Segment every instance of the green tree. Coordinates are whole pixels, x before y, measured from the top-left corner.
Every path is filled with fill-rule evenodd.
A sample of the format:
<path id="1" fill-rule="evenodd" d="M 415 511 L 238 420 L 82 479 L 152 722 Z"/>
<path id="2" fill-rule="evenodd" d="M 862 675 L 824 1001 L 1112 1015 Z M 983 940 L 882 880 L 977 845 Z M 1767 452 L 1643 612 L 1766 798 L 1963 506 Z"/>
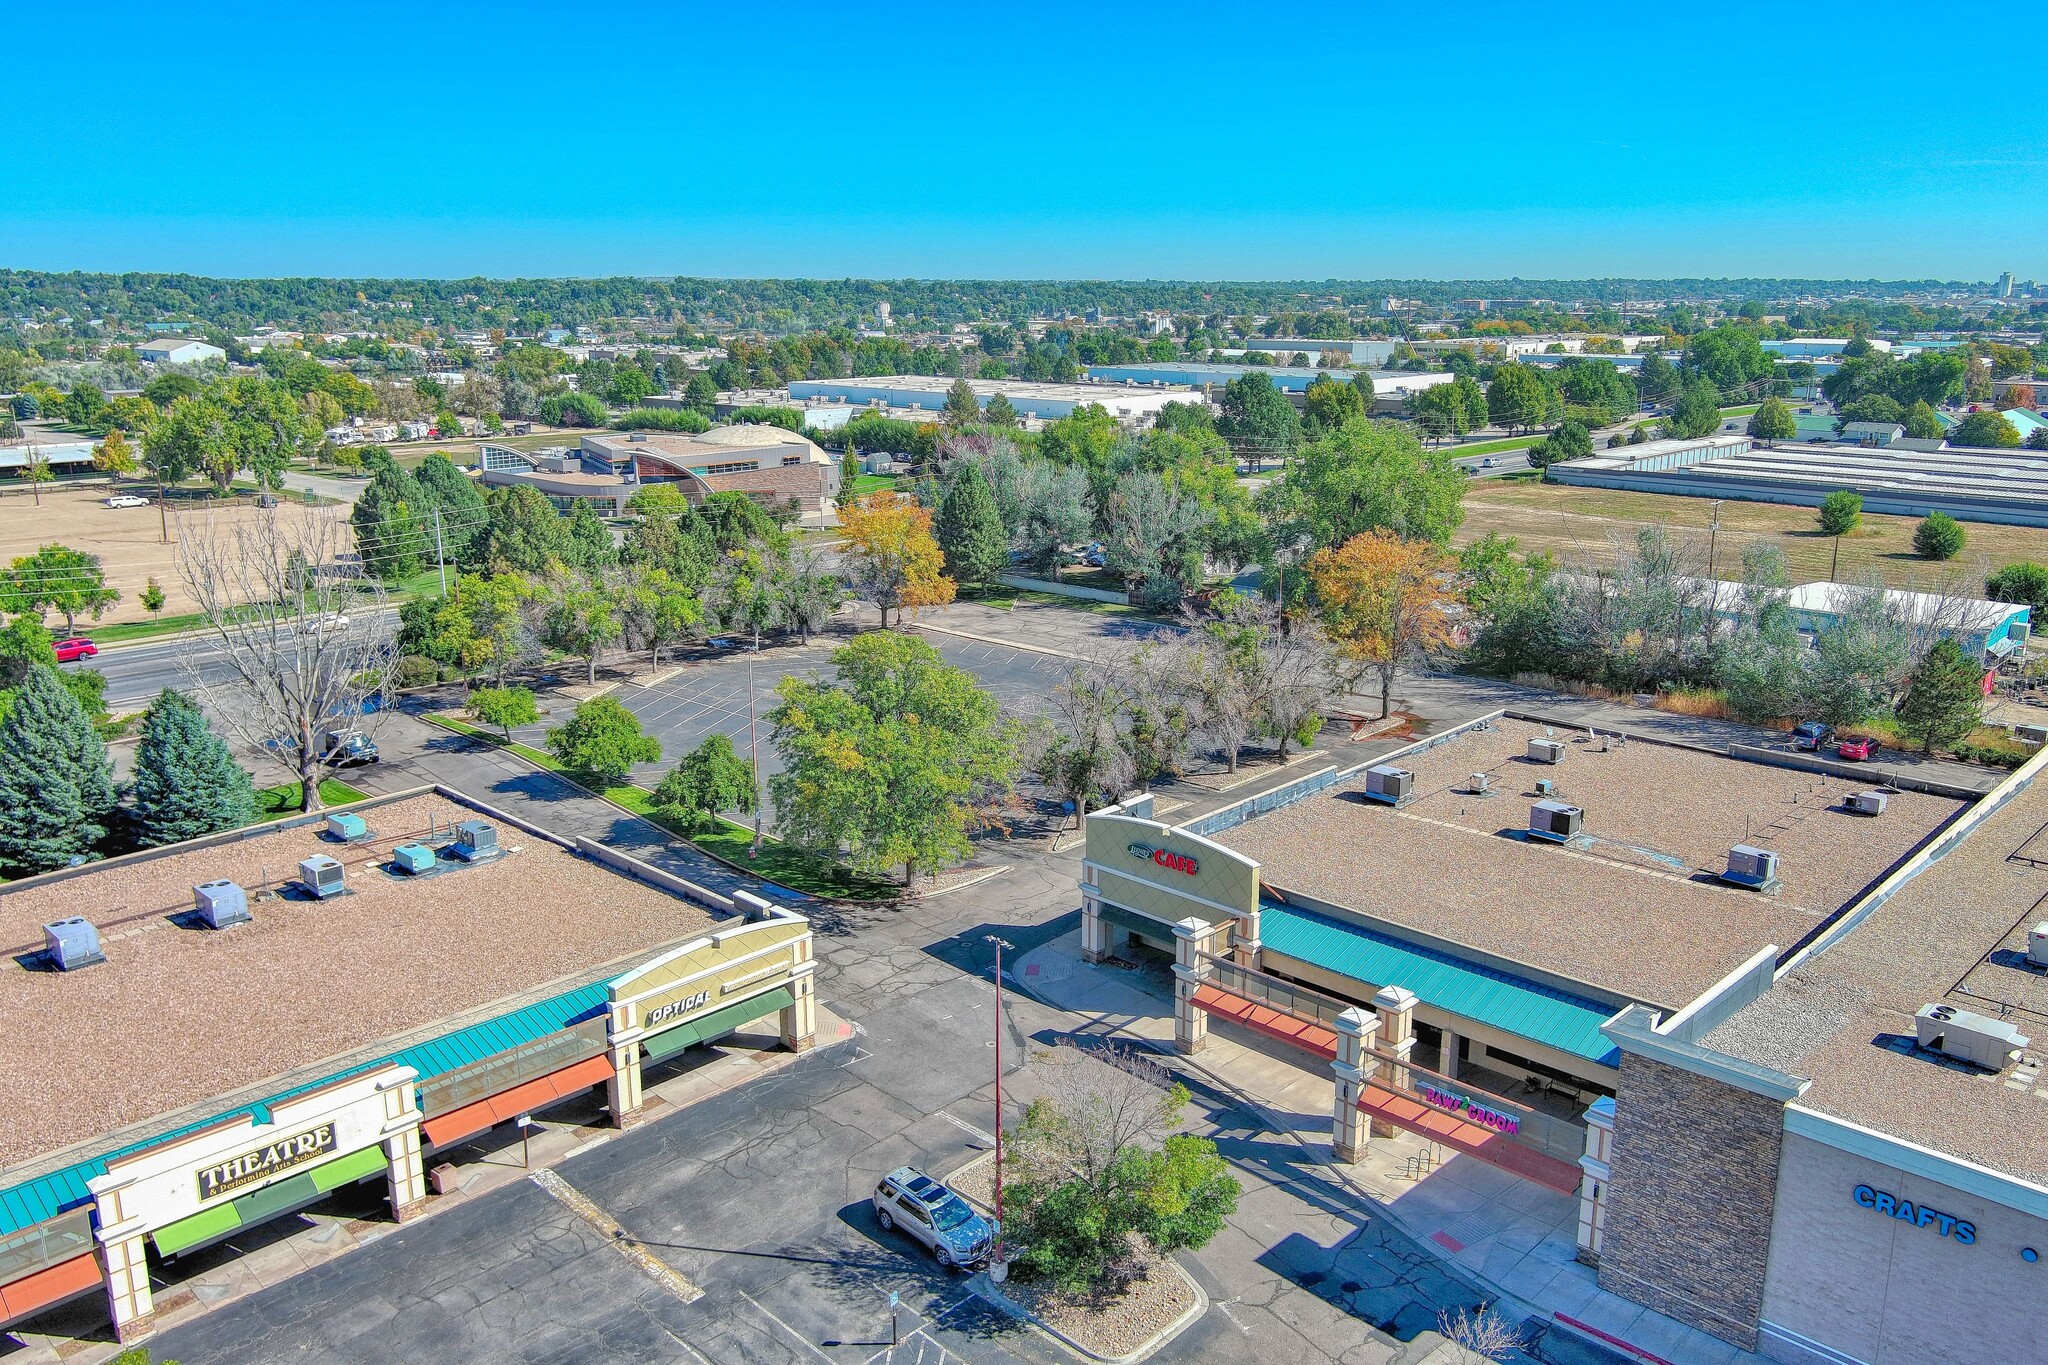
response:
<path id="1" fill-rule="evenodd" d="M 1256 501 L 1279 539 L 1305 540 L 1310 548 L 1331 547 L 1369 530 L 1384 529 L 1408 539 L 1425 539 L 1443 547 L 1463 520 L 1462 502 L 1468 479 L 1443 450 L 1425 451 L 1405 424 L 1389 421 L 1355 422 L 1304 447 L 1285 479 L 1267 485 Z"/>
<path id="2" fill-rule="evenodd" d="M 941 419 L 946 426 L 955 428 L 978 423 L 981 419 L 981 410 L 975 391 L 965 378 L 955 380 L 949 388 Z"/>
<path id="3" fill-rule="evenodd" d="M 707 372 L 696 371 L 691 374 L 684 387 L 684 400 L 690 408 L 708 417 L 713 415 L 719 387 Z"/>
<path id="4" fill-rule="evenodd" d="M 1556 396 L 1544 376 L 1534 368 L 1515 362 L 1509 362 L 1498 367 L 1487 389 L 1489 419 L 1495 424 L 1507 428 L 1512 432 L 1532 428 L 1550 420 Z"/>
<path id="5" fill-rule="evenodd" d="M 98 620 L 106 608 L 119 600 L 120 592 L 108 586 L 99 556 L 51 542 L 40 547 L 34 554 L 16 558 L 0 589 L 11 610 L 32 612 L 38 616 L 53 609 L 65 616 L 65 634 L 73 634 L 80 614 Z"/>
<path id="6" fill-rule="evenodd" d="M 256 817 L 252 776 L 235 762 L 227 744 L 210 729 L 202 712 L 179 692 L 167 688 L 154 700 L 144 715 L 136 756 L 132 795 L 132 813 L 142 847 L 158 847 L 252 824 Z"/>
<path id="7" fill-rule="evenodd" d="M 1978 664 L 1967 658 L 1953 639 L 1940 639 L 1928 650 L 1913 673 L 1896 713 L 1899 729 L 1908 739 L 1919 742 L 1924 752 L 1930 753 L 1937 748 L 1948 749 L 1967 738 L 1981 722 L 1984 672 Z"/>
<path id="8" fill-rule="evenodd" d="M 1551 464 L 1590 456 L 1593 452 L 1590 434 L 1583 424 L 1574 420 L 1567 420 L 1559 424 L 1550 435 L 1531 448 L 1528 454 L 1528 462 L 1532 468 L 1546 468 Z"/>
<path id="9" fill-rule="evenodd" d="M 1668 434 L 1681 439 L 1697 439 L 1713 432 L 1720 423 L 1719 394 L 1712 384 L 1703 380 L 1696 380 L 1687 385 L 1675 404 L 1667 421 Z"/>
<path id="10" fill-rule="evenodd" d="M 1221 403 L 1222 415 L 1215 426 L 1238 455 L 1249 460 L 1255 468 L 1270 459 L 1285 459 L 1300 441 L 1300 419 L 1291 402 L 1273 383 L 1269 375 L 1253 371 L 1227 382 Z"/>
<path id="11" fill-rule="evenodd" d="M 1100 404 L 1084 404 L 1069 415 L 1046 425 L 1040 434 L 1039 451 L 1047 460 L 1094 470 L 1104 468 L 1118 445 L 1122 433 L 1114 417 Z"/>
<path id="12" fill-rule="evenodd" d="M 1773 358 L 1763 350 L 1759 334 L 1751 327 L 1728 323 L 1694 336 L 1687 345 L 1682 363 L 1686 370 L 1707 380 L 1720 394 L 1736 395 L 1744 392 L 1748 385 L 1769 375 L 1774 365 Z"/>
<path id="13" fill-rule="evenodd" d="M 466 699 L 465 708 L 478 722 L 499 727 L 507 742 L 511 742 L 513 727 L 536 723 L 540 717 L 534 693 L 526 687 L 486 687 L 473 690 Z"/>
<path id="14" fill-rule="evenodd" d="M 1347 422 L 1367 416 L 1368 407 L 1359 389 L 1354 384 L 1340 382 L 1326 375 L 1319 375 L 1310 382 L 1304 396 L 1304 429 L 1312 436 L 1341 427 Z"/>
<path id="15" fill-rule="evenodd" d="M 639 720 L 621 703 L 606 696 L 580 703 L 570 721 L 548 732 L 545 743 L 550 753 L 584 785 L 599 792 L 621 785 L 636 764 L 660 761 L 662 751 L 658 740 L 643 734 Z"/>
<path id="16" fill-rule="evenodd" d="M 1934 409 L 1925 400 L 1916 400 L 1903 419 L 1906 437 L 1916 440 L 1939 440 L 1943 438 L 1944 430 Z"/>
<path id="17" fill-rule="evenodd" d="M 13 690 L 12 701 L 0 726 L 0 867 L 25 875 L 62 868 L 76 859 L 92 860 L 100 856 L 97 846 L 107 833 L 105 822 L 117 804 L 108 755 L 91 718 L 52 666 L 34 665 Z"/>
<path id="18" fill-rule="evenodd" d="M 655 789 L 655 803 L 664 819 L 693 833 L 713 827 L 721 812 L 753 810 L 757 801 L 757 789 L 752 766 L 737 754 L 729 736 L 714 732 L 683 758 Z"/>
<path id="19" fill-rule="evenodd" d="M 2048 565 L 2030 561 L 2017 561 L 2003 566 L 1986 579 L 1987 596 L 1994 601 L 2029 604 L 2033 609 L 2034 619 L 2048 625 Z"/>
<path id="20" fill-rule="evenodd" d="M 36 505 L 40 507 L 40 491 L 42 486 L 55 480 L 56 474 L 53 466 L 46 453 L 39 447 L 30 445 L 24 453 L 21 479 L 30 484 Z"/>
<path id="21" fill-rule="evenodd" d="M 387 457 L 380 461 L 375 473 L 351 510 L 350 517 L 359 556 L 368 571 L 388 581 L 413 576 L 432 555 L 433 535 L 429 522 L 420 514 L 428 508 L 429 497 L 414 477 Z"/>
<path id="22" fill-rule="evenodd" d="M 1923 558 L 1938 561 L 1953 559 L 1963 548 L 1966 538 L 1964 528 L 1957 520 L 1943 512 L 1937 511 L 1928 514 L 1916 527 L 1913 538 L 1913 550 Z"/>
<path id="23" fill-rule="evenodd" d="M 166 602 L 166 595 L 162 586 L 153 574 L 139 595 L 139 604 L 155 618 L 159 618 Z"/>
<path id="24" fill-rule="evenodd" d="M 1003 429 L 1015 429 L 1022 426 L 1022 418 L 1008 398 L 1001 392 L 991 396 L 981 415 L 981 421 L 988 426 Z"/>
<path id="25" fill-rule="evenodd" d="M 934 533 L 945 556 L 945 573 L 963 585 L 988 585 L 1008 567 L 1009 535 L 1003 524 L 992 492 L 978 462 L 964 461 L 941 501 L 934 525 Z"/>
<path id="26" fill-rule="evenodd" d="M 2003 413 L 1986 410 L 1972 413 L 1965 417 L 1949 432 L 1948 441 L 1952 447 L 1992 448 L 2005 449 L 2018 447 L 2022 442 L 2017 429 Z"/>
<path id="27" fill-rule="evenodd" d="M 588 501 L 579 499 L 567 520 L 566 530 L 571 563 L 589 573 L 596 573 L 616 562 L 617 552 L 611 532 Z"/>
<path id="28" fill-rule="evenodd" d="M 1824 535 L 1837 538 L 1856 530 L 1860 524 L 1862 503 L 1860 495 L 1850 490 L 1837 490 L 1826 495 L 1820 505 L 1817 518 L 1820 531 Z"/>
<path id="29" fill-rule="evenodd" d="M 1653 352 L 1644 358 L 1637 375 L 1637 389 L 1642 401 L 1653 404 L 1663 404 L 1679 391 L 1680 383 L 1677 371 L 1661 353 Z"/>
<path id="30" fill-rule="evenodd" d="M 480 565 L 532 574 L 546 573 L 550 565 L 571 563 L 572 555 L 565 523 L 543 494 L 528 486 L 513 486 L 493 489 L 487 494 L 488 520 L 474 552 Z"/>
<path id="31" fill-rule="evenodd" d="M 1836 428 L 1838 432 L 1849 422 L 1902 423 L 1906 410 L 1900 403 L 1885 394 L 1866 394 L 1840 406 Z"/>
<path id="32" fill-rule="evenodd" d="M 443 452 L 430 453 L 412 472 L 426 502 L 420 509 L 429 546 L 437 532 L 447 563 L 460 565 L 472 562 L 474 544 L 482 537 L 489 510 L 484 491 Z M 438 510 L 438 525 L 432 514 Z"/>
<path id="33" fill-rule="evenodd" d="M 1018 728 L 967 672 L 949 665 L 923 640 L 889 631 L 874 631 L 835 651 L 836 683 L 790 676 L 778 685 L 779 704 L 769 717 L 784 767 L 771 783 L 784 834 L 793 843 L 831 855 L 845 847 L 854 866 L 871 872 L 900 867 L 907 887 L 920 869 L 930 871 L 968 856 L 968 818 L 975 801 L 1009 786 L 1015 774 Z"/>
<path id="34" fill-rule="evenodd" d="M 1773 397 L 1765 400 L 1751 417 L 1747 427 L 1748 434 L 1760 440 L 1773 442 L 1792 440 L 1797 434 L 1796 423 L 1789 407 L 1783 400 Z"/>
<path id="35" fill-rule="evenodd" d="M 549 580 L 541 637 L 549 647 L 586 658 L 587 681 L 594 685 L 596 664 L 603 651 L 623 637 L 623 628 L 615 595 L 604 585 L 574 573 L 566 573 Z"/>

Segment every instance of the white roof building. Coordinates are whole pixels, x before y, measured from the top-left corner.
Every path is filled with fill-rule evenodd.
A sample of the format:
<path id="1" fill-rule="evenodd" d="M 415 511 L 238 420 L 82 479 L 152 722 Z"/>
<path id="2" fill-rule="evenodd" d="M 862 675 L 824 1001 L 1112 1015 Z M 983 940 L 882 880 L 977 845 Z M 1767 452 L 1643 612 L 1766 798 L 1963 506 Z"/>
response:
<path id="1" fill-rule="evenodd" d="M 1038 383 L 1025 381 L 968 379 L 979 405 L 985 408 L 994 395 L 1002 394 L 1020 415 L 1055 421 L 1088 404 L 1100 405 L 1120 420 L 1135 420 L 1155 415 L 1168 402 L 1202 401 L 1187 387 L 1130 389 L 1100 385 Z M 792 400 L 824 399 L 840 403 L 910 409 L 936 417 L 944 407 L 954 378 L 899 375 L 849 379 L 793 380 L 787 387 Z"/>
<path id="2" fill-rule="evenodd" d="M 227 354 L 222 348 L 200 341 L 184 338 L 163 338 L 144 342 L 137 348 L 140 358 L 147 362 L 171 364 L 195 364 L 213 360 L 224 360 Z"/>

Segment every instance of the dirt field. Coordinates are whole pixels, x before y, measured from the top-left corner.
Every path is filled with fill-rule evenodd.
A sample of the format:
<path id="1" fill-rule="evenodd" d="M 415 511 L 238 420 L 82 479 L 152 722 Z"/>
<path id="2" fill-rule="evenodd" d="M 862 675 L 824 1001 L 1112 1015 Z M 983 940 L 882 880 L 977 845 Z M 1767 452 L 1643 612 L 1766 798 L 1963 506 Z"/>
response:
<path id="1" fill-rule="evenodd" d="M 1708 555 L 1712 503 L 1708 499 L 1546 484 L 1489 482 L 1469 489 L 1465 498 L 1466 520 L 1454 539 L 1461 546 L 1492 532 L 1515 538 L 1522 552 L 1547 550 L 1567 565 L 1611 564 L 1640 527 L 1659 524 L 1695 543 L 1702 560 Z M 1948 574 L 1973 578 L 1979 592 L 1986 572 L 2020 558 L 2048 562 L 2048 529 L 1964 522 L 1968 542 L 1959 558 L 1942 565 L 1923 560 L 1910 549 L 1916 519 L 1866 514 L 1858 530 L 1842 538 L 1836 579 L 1851 582 L 1873 571 L 1892 587 L 1921 589 Z M 1759 540 L 1772 540 L 1785 555 L 1794 583 L 1828 579 L 1833 543 L 1818 532 L 1814 508 L 1729 500 L 1720 504 L 1720 529 L 1712 547 L 1716 575 L 1726 579 L 1740 578 L 1743 549 Z"/>
<path id="2" fill-rule="evenodd" d="M 109 583 L 123 595 L 101 618 L 104 622 L 144 621 L 150 618 L 137 599 L 153 574 L 166 593 L 165 617 L 196 611 L 177 568 L 177 545 L 163 543 L 158 507 L 113 509 L 102 505 L 109 489 L 45 491 L 39 507 L 30 496 L 0 496 L 0 564 L 6 564 L 54 541 L 101 557 Z M 346 507 L 309 508 L 288 500 L 268 514 L 298 518 L 346 516 Z M 258 515 L 258 509 L 247 504 L 220 508 L 211 514 L 224 524 Z M 196 504 L 189 512 L 173 505 L 169 531 L 175 543 L 181 515 L 189 521 L 205 515 Z M 54 614 L 47 619 L 54 630 L 62 628 L 62 617 Z M 89 629 L 90 623 L 81 619 L 81 629 Z"/>

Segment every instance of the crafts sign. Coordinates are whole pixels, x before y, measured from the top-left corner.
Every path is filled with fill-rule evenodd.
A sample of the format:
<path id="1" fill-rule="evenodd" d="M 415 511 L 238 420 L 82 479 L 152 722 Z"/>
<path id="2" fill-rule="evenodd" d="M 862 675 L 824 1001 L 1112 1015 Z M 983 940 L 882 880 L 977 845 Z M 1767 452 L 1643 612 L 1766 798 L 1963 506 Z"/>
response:
<path id="1" fill-rule="evenodd" d="M 1140 843 L 1132 843 L 1126 850 L 1134 857 L 1149 861 L 1159 866 L 1191 876 L 1198 872 L 1199 862 L 1194 856 L 1156 848 Z"/>
<path id="2" fill-rule="evenodd" d="M 337 1141 L 334 1123 L 327 1122 L 305 1131 L 240 1154 L 226 1161 L 195 1171 L 199 1195 L 202 1201 L 267 1181 L 277 1173 L 314 1161 L 335 1151 Z"/>

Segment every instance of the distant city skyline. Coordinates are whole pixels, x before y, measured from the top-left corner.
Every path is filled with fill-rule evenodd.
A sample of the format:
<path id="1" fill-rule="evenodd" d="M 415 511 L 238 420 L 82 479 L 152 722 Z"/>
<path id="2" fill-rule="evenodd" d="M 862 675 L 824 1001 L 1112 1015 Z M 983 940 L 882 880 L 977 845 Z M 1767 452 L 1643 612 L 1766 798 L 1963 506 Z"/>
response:
<path id="1" fill-rule="evenodd" d="M 651 7 L 564 19 L 540 6 L 351 7 L 347 29 L 325 14 L 36 7 L 12 25 L 16 53 L 95 53 L 89 97 L 16 99 L 0 117 L 12 153 L 0 223 L 0 267 L 257 275 L 642 275 L 1186 279 L 1733 277 L 1990 280 L 2048 274 L 2028 260 L 2048 211 L 2040 83 L 1985 78 L 1955 107 L 1813 50 L 1829 31 L 1787 33 L 1782 9 L 1743 5 L 1576 16 L 1486 4 L 1465 7 L 1454 24 L 1422 11 L 1351 18 L 1250 15 L 1239 7 L 1034 7 L 1030 18 L 893 2 L 848 9 L 801 4 L 695 13 Z M 1852 11 L 1859 30 L 1898 33 L 1957 17 L 1877 3 Z"/>

